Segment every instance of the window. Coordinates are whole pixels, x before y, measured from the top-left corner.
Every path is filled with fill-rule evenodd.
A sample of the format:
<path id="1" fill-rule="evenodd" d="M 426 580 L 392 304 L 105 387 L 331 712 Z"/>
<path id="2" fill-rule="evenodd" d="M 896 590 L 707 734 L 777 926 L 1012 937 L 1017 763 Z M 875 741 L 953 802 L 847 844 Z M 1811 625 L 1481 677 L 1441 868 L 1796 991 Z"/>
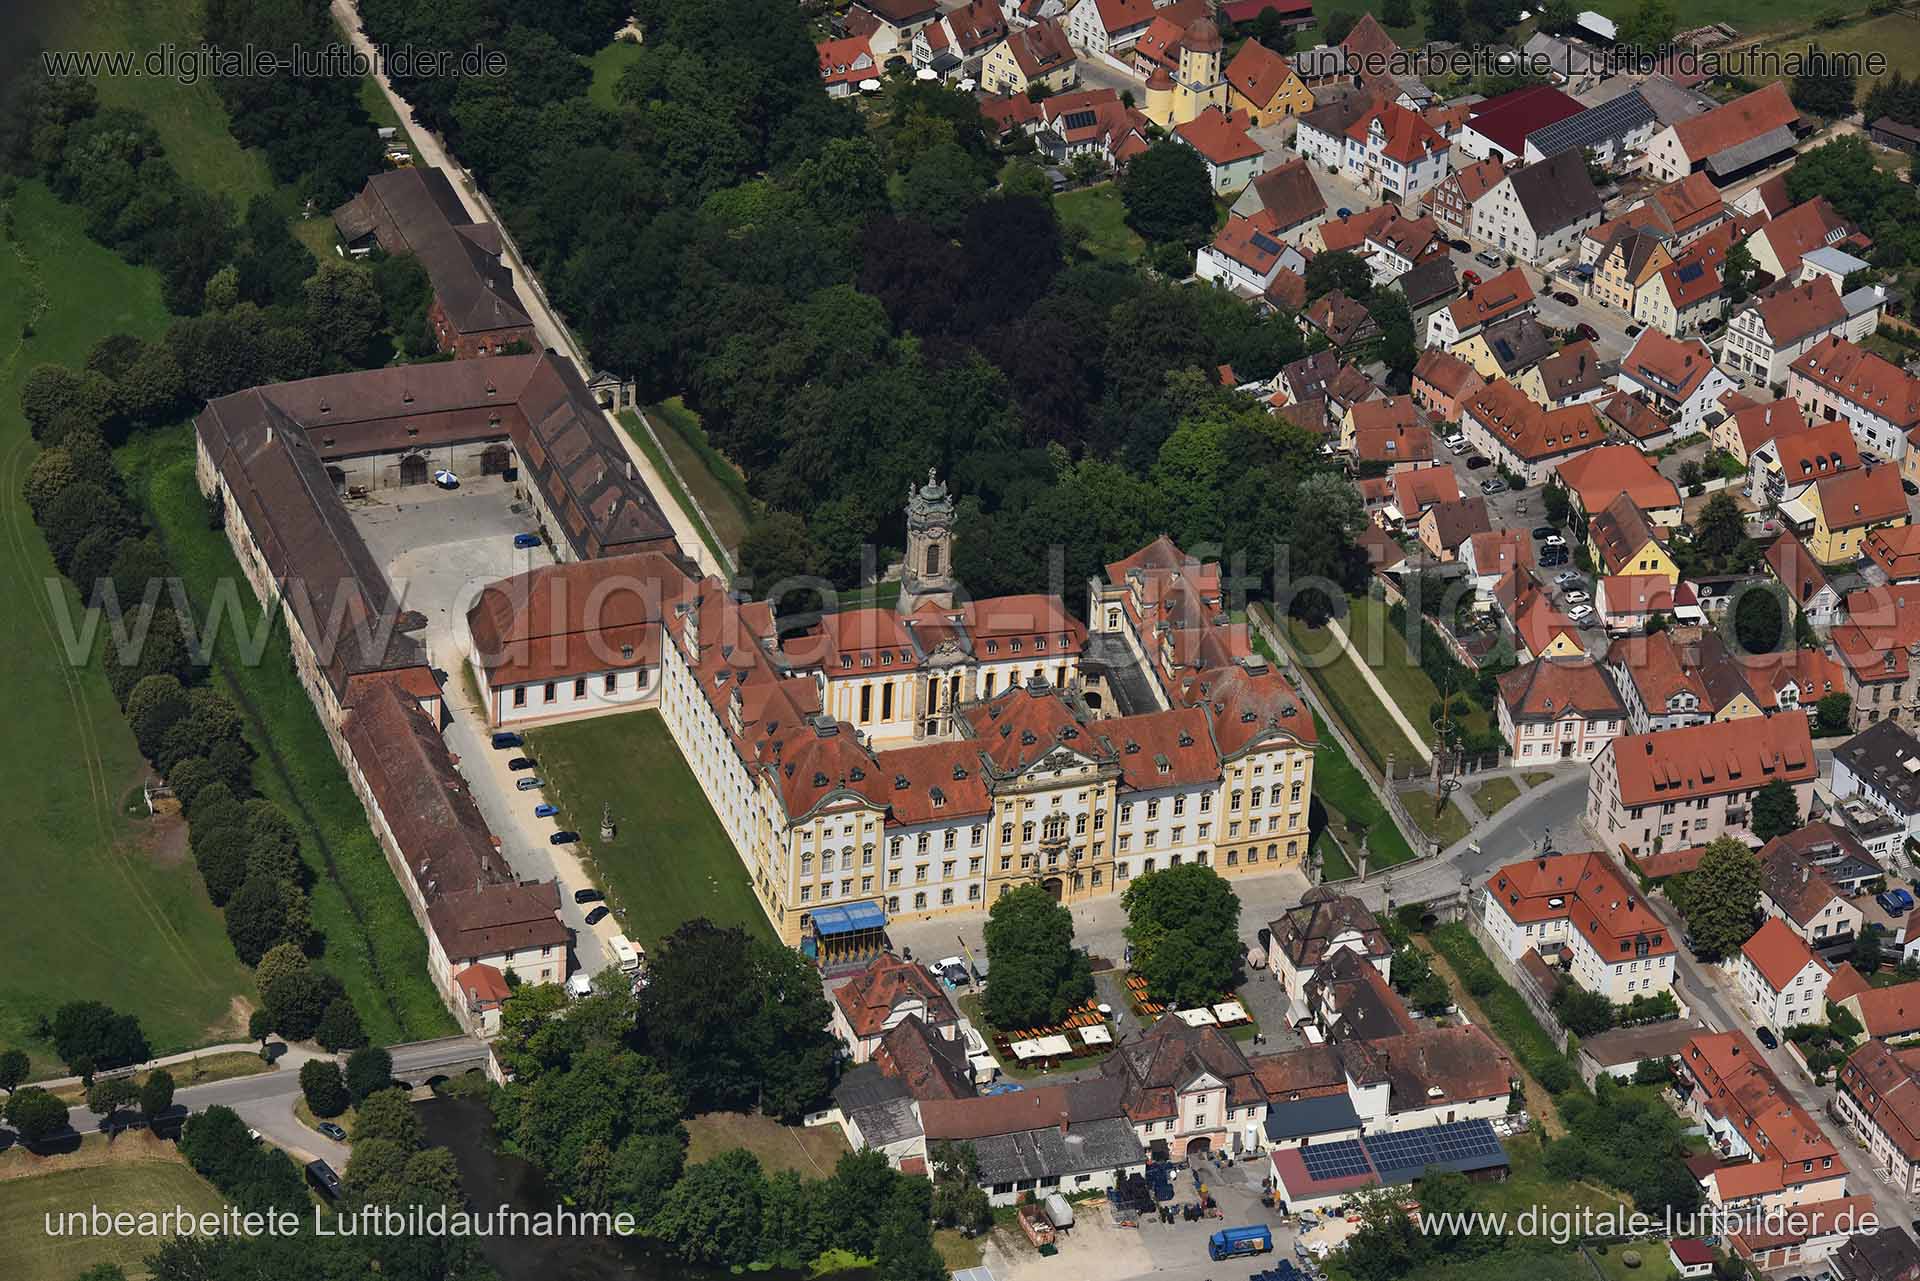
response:
<path id="1" fill-rule="evenodd" d="M 924 909 L 927 905 L 927 895 L 923 892 L 916 892 L 913 898 L 913 905 L 916 910 Z"/>
<path id="2" fill-rule="evenodd" d="M 587 683 L 585 678 L 576 678 L 573 684 L 573 696 L 577 699 L 582 699 L 586 697 L 586 689 Z"/>
<path id="3" fill-rule="evenodd" d="M 1178 817 L 1183 815 L 1185 811 L 1185 795 L 1180 795 L 1173 798 L 1173 807 L 1172 811 L 1174 816 Z"/>
<path id="4" fill-rule="evenodd" d="M 555 700 L 556 694 L 556 684 L 553 682 L 545 682 L 543 689 L 543 701 L 546 703 L 551 703 Z"/>
<path id="5" fill-rule="evenodd" d="M 1157 820 L 1159 811 L 1159 803 L 1158 798 L 1147 802 L 1147 819 L 1150 821 Z"/>
<path id="6" fill-rule="evenodd" d="M 617 691 L 618 683 L 618 676 L 614 673 L 610 673 L 605 676 L 603 689 L 605 693 L 611 694 Z"/>
<path id="7" fill-rule="evenodd" d="M 527 692 L 524 686 L 514 687 L 512 703 L 514 707 L 518 708 L 525 707 L 527 700 Z"/>

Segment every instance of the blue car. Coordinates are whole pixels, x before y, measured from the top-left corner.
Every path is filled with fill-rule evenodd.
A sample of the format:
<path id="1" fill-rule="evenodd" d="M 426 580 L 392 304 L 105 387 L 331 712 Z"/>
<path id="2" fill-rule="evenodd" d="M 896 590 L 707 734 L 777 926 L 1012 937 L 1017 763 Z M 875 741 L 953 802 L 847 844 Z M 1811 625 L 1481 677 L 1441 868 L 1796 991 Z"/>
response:
<path id="1" fill-rule="evenodd" d="M 557 807 L 551 804 L 544 803 L 536 805 L 534 813 L 536 818 L 546 818 L 554 816 L 557 812 Z"/>
<path id="2" fill-rule="evenodd" d="M 1876 896 L 1876 900 L 1891 916 L 1906 913 L 1912 909 L 1915 901 L 1912 895 L 1901 889 L 1890 889 Z"/>
<path id="3" fill-rule="evenodd" d="M 497 732 L 492 735 L 491 744 L 493 748 L 502 750 L 524 746 L 524 741 L 521 735 L 511 732 Z"/>
<path id="4" fill-rule="evenodd" d="M 541 539 L 537 534 L 527 533 L 521 533 L 514 536 L 513 544 L 516 549 L 528 549 L 537 547 L 541 545 Z"/>

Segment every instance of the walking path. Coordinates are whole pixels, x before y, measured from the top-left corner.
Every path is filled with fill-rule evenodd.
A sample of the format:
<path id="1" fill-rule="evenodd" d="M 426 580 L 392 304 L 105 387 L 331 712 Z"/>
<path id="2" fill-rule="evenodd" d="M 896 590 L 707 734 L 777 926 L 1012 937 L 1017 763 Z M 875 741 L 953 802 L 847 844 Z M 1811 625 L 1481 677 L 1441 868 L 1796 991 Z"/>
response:
<path id="1" fill-rule="evenodd" d="M 1368 684 L 1383 707 L 1405 734 L 1408 740 L 1424 761 L 1432 763 L 1432 752 L 1425 742 L 1424 737 L 1411 723 L 1365 661 L 1338 620 L 1329 617 L 1326 624 Z"/>
<path id="2" fill-rule="evenodd" d="M 140 1072 L 187 1063 L 210 1056 L 232 1053 L 260 1054 L 261 1045 L 258 1040 L 238 1043 L 226 1043 L 153 1059 L 137 1065 L 135 1070 Z M 291 1067 L 295 1072 L 309 1059 L 334 1056 L 320 1055 L 296 1045 L 281 1043 L 280 1052 L 274 1059 L 275 1068 Z M 26 1083 L 50 1090 L 56 1090 L 81 1084 L 81 1078 L 75 1075 Z"/>

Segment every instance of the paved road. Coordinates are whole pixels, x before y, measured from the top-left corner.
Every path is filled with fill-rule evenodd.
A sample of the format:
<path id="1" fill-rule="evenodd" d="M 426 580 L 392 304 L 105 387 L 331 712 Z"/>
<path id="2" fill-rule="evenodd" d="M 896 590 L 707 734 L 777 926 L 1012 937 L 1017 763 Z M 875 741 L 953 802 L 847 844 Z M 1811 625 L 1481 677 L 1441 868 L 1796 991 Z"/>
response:
<path id="1" fill-rule="evenodd" d="M 418 162 L 439 168 L 448 176 L 464 207 L 475 221 L 501 224 L 486 200 L 432 132 L 417 122 L 409 103 L 395 91 L 371 42 L 362 31 L 356 5 L 350 0 L 331 0 L 331 12 L 355 50 L 374 67 L 374 80 L 401 121 Z M 509 238 L 503 244 L 518 298 L 532 319 L 542 346 L 571 358 L 585 379 L 593 374 L 587 355 L 549 304 L 537 278 Z M 707 573 L 726 573 L 698 534 L 693 518 L 682 506 L 645 453 L 627 435 L 626 431 L 610 413 L 607 421 L 670 523 L 681 549 Z"/>

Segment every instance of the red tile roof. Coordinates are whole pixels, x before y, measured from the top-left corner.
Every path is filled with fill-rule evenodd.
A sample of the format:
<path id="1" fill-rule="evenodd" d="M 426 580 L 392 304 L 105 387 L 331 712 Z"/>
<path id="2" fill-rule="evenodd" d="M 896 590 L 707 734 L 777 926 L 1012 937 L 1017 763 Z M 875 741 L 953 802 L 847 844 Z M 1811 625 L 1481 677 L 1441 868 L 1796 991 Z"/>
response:
<path id="1" fill-rule="evenodd" d="M 1806 430 L 1808 423 L 1798 403 L 1789 398 L 1775 401 L 1750 404 L 1735 411 L 1732 419 L 1734 431 L 1738 434 L 1743 452 L 1750 454 L 1769 440 L 1794 434 Z"/>
<path id="2" fill-rule="evenodd" d="M 1633 446 L 1613 444 L 1600 446 L 1561 464 L 1557 470 L 1558 482 L 1578 498 L 1585 513 L 1593 515 L 1605 510 L 1623 493 L 1644 511 L 1679 506 L 1680 496 L 1675 483 L 1659 473 L 1643 452 Z"/>
<path id="3" fill-rule="evenodd" d="M 1472 395 L 1463 408 L 1463 415 L 1470 413 L 1485 426 L 1491 436 L 1522 459 L 1531 462 L 1572 453 L 1599 445 L 1605 439 L 1592 406 L 1583 402 L 1548 411 L 1507 381 L 1492 382 Z"/>
<path id="4" fill-rule="evenodd" d="M 1292 67 L 1283 56 L 1268 49 L 1257 41 L 1248 39 L 1225 68 L 1225 77 L 1229 85 L 1258 106 L 1264 107 L 1292 75 Z"/>
<path id="5" fill-rule="evenodd" d="M 1696 1034 L 1680 1056 L 1683 1067 L 1705 1092 L 1699 1102 L 1734 1125 L 1754 1152 L 1766 1152 L 1774 1162 L 1795 1164 L 1812 1159 L 1816 1164 L 1810 1178 L 1819 1180 L 1845 1172 L 1833 1143 L 1784 1087 L 1742 1031 Z M 1823 1170 L 1818 1163 L 1825 1158 L 1833 1158 L 1834 1167 Z"/>
<path id="6" fill-rule="evenodd" d="M 1846 321 L 1846 311 L 1831 277 L 1820 275 L 1800 285 L 1770 290 L 1755 300 L 1754 306 L 1776 346 L 1795 344 L 1815 333 L 1829 330 Z"/>
<path id="7" fill-rule="evenodd" d="M 1784 991 L 1815 958 L 1803 939 L 1782 918 L 1769 916 L 1742 947 L 1742 953 L 1776 994 Z"/>
<path id="8" fill-rule="evenodd" d="M 1645 328 L 1621 364 L 1621 372 L 1656 387 L 1675 400 L 1685 402 L 1715 369 L 1712 353 L 1700 340 L 1678 340 L 1655 328 Z"/>
<path id="9" fill-rule="evenodd" d="M 1858 234 L 1857 229 L 1837 212 L 1825 196 L 1818 196 L 1793 208 L 1769 222 L 1757 234 L 1764 237 L 1780 261 L 1783 271 L 1789 275 L 1797 271 L 1804 254 L 1818 248 L 1851 243 Z"/>
<path id="10" fill-rule="evenodd" d="M 1191 146 L 1213 165 L 1225 165 L 1249 159 L 1262 154 L 1262 146 L 1250 137 L 1243 117 L 1232 116 L 1216 107 L 1209 107 L 1193 120 L 1179 126 L 1174 131 L 1176 136 Z"/>
<path id="11" fill-rule="evenodd" d="M 1824 392 L 1890 421 L 1897 429 L 1907 430 L 1920 425 L 1920 380 L 1880 356 L 1838 336 L 1828 336 L 1793 362 L 1791 372 L 1821 388 Z"/>
<path id="12" fill-rule="evenodd" d="M 1778 778 L 1793 784 L 1809 783 L 1818 775 L 1806 713 L 1794 711 L 1762 719 L 1745 718 L 1617 738 L 1605 750 L 1613 752 L 1619 797 L 1623 806 L 1636 807 L 1755 790 Z"/>
<path id="13" fill-rule="evenodd" d="M 1883 463 L 1877 466 L 1857 468 L 1816 482 L 1822 518 L 1828 529 L 1844 529 L 1905 519 L 1908 511 L 1897 464 Z"/>
<path id="14" fill-rule="evenodd" d="M 1671 955 L 1678 950 L 1666 926 L 1602 853 L 1557 853 L 1511 863 L 1496 870 L 1484 884 L 1490 899 L 1517 924 L 1566 919 L 1584 937 L 1602 959 L 1610 963 L 1637 954 L 1636 942 L 1645 941 L 1648 956 Z"/>
<path id="15" fill-rule="evenodd" d="M 1446 152 L 1451 144 L 1417 113 L 1391 102 L 1377 105 L 1347 129 L 1347 138 L 1369 146 L 1376 124 L 1382 137 L 1380 152 L 1401 165 L 1412 165 L 1432 155 Z"/>
<path id="16" fill-rule="evenodd" d="M 1526 136 L 1534 132 L 1587 110 L 1583 105 L 1558 89 L 1545 85 L 1533 85 L 1482 102 L 1475 107 L 1470 122 L 1473 129 L 1508 152 L 1517 155 L 1524 153 Z"/>
<path id="17" fill-rule="evenodd" d="M 1568 658 L 1540 658 L 1502 675 L 1498 681 L 1499 694 L 1511 718 L 1517 722 L 1538 720 L 1553 721 L 1571 713 L 1589 718 L 1620 718 L 1626 716 L 1624 705 L 1607 671 L 1587 655 Z"/>
<path id="18" fill-rule="evenodd" d="M 1520 268 L 1515 267 L 1489 278 L 1448 306 L 1457 331 L 1462 334 L 1517 313 L 1531 306 L 1535 296 L 1531 286 Z"/>
<path id="19" fill-rule="evenodd" d="M 898 1022 L 903 1010 L 920 1018 L 929 1028 L 938 1029 L 958 1021 L 952 1004 L 941 985 L 916 964 L 882 952 L 869 966 L 833 991 L 833 997 L 856 1036 L 863 1039 L 880 1035 L 891 1022 Z"/>
<path id="20" fill-rule="evenodd" d="M 1773 130 L 1793 124 L 1799 117 L 1783 82 L 1774 82 L 1703 114 L 1681 120 L 1672 127 L 1688 159 L 1697 163 L 1714 155 L 1755 139 Z"/>
<path id="21" fill-rule="evenodd" d="M 1601 578 L 1597 593 L 1605 612 L 1612 617 L 1626 618 L 1657 613 L 1671 614 L 1678 606 L 1697 604 L 1695 593 L 1685 584 L 1673 585 L 1662 575 L 1616 574 Z"/>

